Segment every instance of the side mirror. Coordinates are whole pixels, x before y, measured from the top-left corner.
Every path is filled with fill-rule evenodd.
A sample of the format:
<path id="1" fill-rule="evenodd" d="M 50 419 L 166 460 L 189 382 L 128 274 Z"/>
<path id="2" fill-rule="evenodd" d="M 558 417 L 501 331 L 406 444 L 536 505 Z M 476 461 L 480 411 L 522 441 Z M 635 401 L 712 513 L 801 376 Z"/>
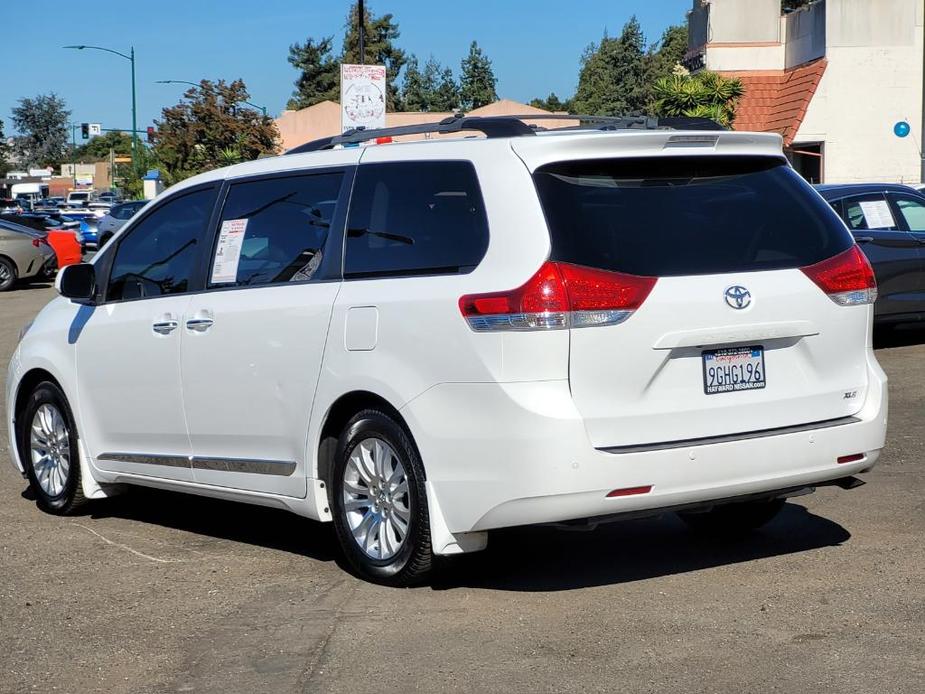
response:
<path id="1" fill-rule="evenodd" d="M 58 292 L 66 298 L 85 301 L 93 299 L 95 295 L 96 286 L 95 269 L 93 265 L 88 263 L 81 263 L 63 267 L 56 276 L 55 286 Z"/>

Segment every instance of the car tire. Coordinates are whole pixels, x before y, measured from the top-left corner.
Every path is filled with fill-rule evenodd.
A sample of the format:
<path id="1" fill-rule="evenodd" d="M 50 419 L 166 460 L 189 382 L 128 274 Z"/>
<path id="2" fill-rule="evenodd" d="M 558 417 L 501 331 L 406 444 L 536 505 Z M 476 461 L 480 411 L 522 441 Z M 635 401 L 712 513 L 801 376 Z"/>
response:
<path id="1" fill-rule="evenodd" d="M 706 512 L 682 512 L 678 514 L 693 531 L 703 534 L 720 537 L 736 537 L 745 535 L 767 524 L 779 513 L 785 503 L 784 499 L 773 499 L 723 504 L 717 506 Z"/>
<path id="2" fill-rule="evenodd" d="M 338 539 L 348 563 L 361 578 L 385 585 L 403 587 L 423 583 L 429 576 L 433 563 L 424 469 L 416 447 L 405 429 L 389 415 L 381 411 L 370 409 L 359 412 L 346 425 L 338 442 L 329 486 L 334 525 Z"/>
<path id="3" fill-rule="evenodd" d="M 7 258 L 0 257 L 0 292 L 7 291 L 13 287 L 17 278 L 17 270 L 15 264 Z"/>
<path id="4" fill-rule="evenodd" d="M 18 419 L 20 455 L 31 487 L 39 506 L 42 510 L 55 515 L 70 515 L 86 503 L 81 480 L 78 438 L 75 422 L 66 398 L 60 388 L 54 383 L 46 381 L 41 383 L 32 391 Z"/>

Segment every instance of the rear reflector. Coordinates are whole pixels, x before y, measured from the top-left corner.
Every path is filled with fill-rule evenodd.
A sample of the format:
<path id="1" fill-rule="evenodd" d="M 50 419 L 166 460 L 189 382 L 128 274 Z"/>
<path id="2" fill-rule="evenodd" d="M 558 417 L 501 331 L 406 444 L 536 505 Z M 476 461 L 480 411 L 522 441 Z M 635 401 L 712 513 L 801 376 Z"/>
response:
<path id="1" fill-rule="evenodd" d="M 606 494 L 607 498 L 620 497 L 645 494 L 649 493 L 652 489 L 652 485 L 644 486 L 616 489 Z"/>
<path id="2" fill-rule="evenodd" d="M 863 460 L 865 456 L 863 453 L 862 453 L 838 457 L 837 460 L 837 464 L 844 464 L 858 461 Z"/>
<path id="3" fill-rule="evenodd" d="M 472 329 L 477 331 L 561 329 L 618 324 L 624 321 L 642 304 L 656 283 L 657 278 L 631 275 L 557 262 L 547 261 L 523 286 L 509 291 L 461 296 L 459 303 L 460 310 Z"/>
<path id="4" fill-rule="evenodd" d="M 854 245 L 847 250 L 831 258 L 801 269 L 817 285 L 838 305 L 848 306 L 874 303 L 877 297 L 876 279 L 870 263 L 858 246 Z"/>

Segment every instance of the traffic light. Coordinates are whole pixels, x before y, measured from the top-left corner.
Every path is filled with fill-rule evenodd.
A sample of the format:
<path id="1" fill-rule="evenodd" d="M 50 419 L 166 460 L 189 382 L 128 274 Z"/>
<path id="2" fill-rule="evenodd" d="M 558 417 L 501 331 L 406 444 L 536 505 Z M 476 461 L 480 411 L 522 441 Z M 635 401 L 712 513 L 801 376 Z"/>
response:
<path id="1" fill-rule="evenodd" d="M 153 126 L 149 126 L 146 128 L 147 138 L 147 143 L 154 143 L 155 137 L 155 129 Z"/>
<path id="2" fill-rule="evenodd" d="M 81 131 L 82 139 L 86 140 L 89 139 L 90 123 L 81 123 Z"/>

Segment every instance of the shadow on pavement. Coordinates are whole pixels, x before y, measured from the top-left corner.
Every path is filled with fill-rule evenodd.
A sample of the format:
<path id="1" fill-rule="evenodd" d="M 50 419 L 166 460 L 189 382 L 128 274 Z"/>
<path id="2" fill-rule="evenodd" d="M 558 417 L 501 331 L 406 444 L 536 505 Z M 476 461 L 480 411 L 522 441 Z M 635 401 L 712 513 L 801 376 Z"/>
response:
<path id="1" fill-rule="evenodd" d="M 88 510 L 91 518 L 121 518 L 175 529 L 197 534 L 301 555 L 320 561 L 331 561 L 340 558 L 332 524 L 312 521 L 283 510 L 172 492 L 135 487 L 116 497 L 92 504 Z"/>
<path id="2" fill-rule="evenodd" d="M 840 545 L 850 538 L 850 533 L 838 524 L 810 513 L 803 507 L 789 502 L 774 520 L 762 529 L 742 539 L 725 541 L 706 539 L 693 534 L 673 513 L 654 518 L 611 523 L 587 532 L 566 531 L 550 527 L 535 527 L 498 531 L 492 534 L 486 551 L 462 558 L 446 567 L 433 585 L 436 590 L 464 587 L 516 591 L 557 591 L 624 583 Z"/>
<path id="3" fill-rule="evenodd" d="M 486 551 L 441 562 L 431 587 L 435 590 L 449 590 L 462 587 L 512 591 L 559 591 L 631 582 L 802 552 L 842 544 L 850 538 L 850 533 L 837 523 L 811 513 L 804 507 L 788 502 L 776 519 L 759 531 L 738 540 L 713 540 L 693 534 L 673 513 L 658 517 L 603 524 L 593 531 L 576 531 L 544 526 L 492 531 Z M 331 524 L 316 523 L 285 511 L 165 491 L 135 488 L 121 496 L 89 506 L 88 513 L 93 519 L 121 518 L 295 554 L 321 561 L 334 561 L 347 572 Z"/>
<path id="4" fill-rule="evenodd" d="M 896 327 L 879 328 L 874 331 L 874 335 L 873 344 L 875 349 L 880 349 L 901 347 L 925 344 L 925 326 L 913 325 L 901 325 Z"/>

